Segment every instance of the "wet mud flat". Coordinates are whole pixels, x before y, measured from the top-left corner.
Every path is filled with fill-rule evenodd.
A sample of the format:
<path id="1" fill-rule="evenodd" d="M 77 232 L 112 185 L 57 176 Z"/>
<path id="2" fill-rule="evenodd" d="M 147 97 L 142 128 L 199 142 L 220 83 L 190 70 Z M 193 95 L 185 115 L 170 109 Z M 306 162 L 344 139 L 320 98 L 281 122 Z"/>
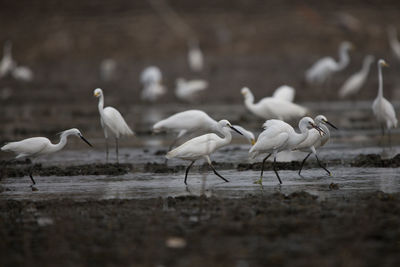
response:
<path id="1" fill-rule="evenodd" d="M 290 266 L 400 266 L 400 193 L 388 194 L 380 191 L 348 195 L 340 198 L 322 200 L 308 193 L 300 191 L 287 195 L 278 192 L 271 194 L 251 194 L 239 199 L 185 196 L 177 197 L 123 200 L 78 201 L 70 199 L 57 199 L 50 201 L 0 200 L 0 266 L 22 265 L 27 266 L 144 266 L 252 266 L 259 265 Z"/>

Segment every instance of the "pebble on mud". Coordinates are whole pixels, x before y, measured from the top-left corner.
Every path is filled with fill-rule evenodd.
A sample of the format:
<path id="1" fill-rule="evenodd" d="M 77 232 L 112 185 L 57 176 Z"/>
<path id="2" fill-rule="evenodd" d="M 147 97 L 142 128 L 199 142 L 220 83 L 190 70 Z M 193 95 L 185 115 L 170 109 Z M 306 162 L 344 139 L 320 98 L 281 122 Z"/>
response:
<path id="1" fill-rule="evenodd" d="M 186 247 L 187 244 L 185 239 L 178 237 L 168 237 L 166 241 L 166 245 L 169 249 L 170 248 L 178 249 Z"/>

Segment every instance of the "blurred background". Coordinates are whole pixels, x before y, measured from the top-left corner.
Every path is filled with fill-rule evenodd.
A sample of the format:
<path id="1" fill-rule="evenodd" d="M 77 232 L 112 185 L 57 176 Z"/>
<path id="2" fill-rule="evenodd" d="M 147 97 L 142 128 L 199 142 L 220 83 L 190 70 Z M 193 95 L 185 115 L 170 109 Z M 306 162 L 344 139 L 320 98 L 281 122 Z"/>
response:
<path id="1" fill-rule="evenodd" d="M 93 90 L 99 87 L 104 90 L 105 104 L 118 108 L 139 136 L 149 134 L 151 125 L 156 121 L 175 112 L 193 108 L 201 108 L 217 119 L 227 118 L 235 122 L 256 121 L 256 127 L 263 121 L 247 113 L 240 90 L 244 86 L 251 88 L 257 100 L 271 95 L 278 86 L 286 84 L 296 88 L 295 101 L 310 108 L 315 116 L 321 107 L 327 107 L 327 102 L 339 104 L 347 100 L 348 106 L 332 116 L 338 120 L 344 117 L 351 120 L 335 122 L 344 128 L 361 123 L 359 128 L 367 128 L 362 122 L 368 121 L 368 127 L 375 124 L 369 107 L 377 93 L 378 84 L 376 61 L 372 65 L 366 84 L 354 98 L 341 100 L 338 95 L 339 88 L 348 77 L 361 69 L 363 59 L 368 53 L 385 60 L 392 66 L 384 70 L 384 94 L 397 108 L 400 97 L 400 61 L 394 55 L 389 46 L 387 28 L 390 24 L 400 30 L 400 3 L 396 1 L 272 1 L 238 0 L 189 1 L 181 0 L 159 1 L 155 0 L 141 1 L 61 1 L 57 0 L 21 1 L 2 0 L 0 4 L 0 47 L 11 41 L 13 59 L 19 64 L 30 68 L 34 75 L 30 81 L 19 80 L 8 74 L 0 79 L 0 142 L 38 134 L 49 135 L 71 127 L 80 128 L 90 138 L 102 138 L 97 107 L 97 99 L 93 97 Z M 342 71 L 336 74 L 328 85 L 314 87 L 307 84 L 304 77 L 305 71 L 320 58 L 330 56 L 337 60 L 339 43 L 346 40 L 352 42 L 355 48 L 350 53 L 350 64 Z M 159 67 L 162 73 L 162 83 L 167 89 L 166 93 L 154 102 L 142 101 L 140 75 L 144 68 L 152 65 Z M 200 93 L 195 101 L 188 103 L 178 99 L 174 93 L 177 77 L 188 79 L 205 79 L 208 83 L 208 88 Z M 204 58 L 203 68 L 199 71 L 190 70 L 188 63 L 188 51 L 193 40 L 198 43 Z M 365 110 L 362 114 L 346 116 L 348 110 L 352 108 L 354 103 L 364 103 Z M 112 75 L 105 79 L 101 68 L 111 69 Z"/>

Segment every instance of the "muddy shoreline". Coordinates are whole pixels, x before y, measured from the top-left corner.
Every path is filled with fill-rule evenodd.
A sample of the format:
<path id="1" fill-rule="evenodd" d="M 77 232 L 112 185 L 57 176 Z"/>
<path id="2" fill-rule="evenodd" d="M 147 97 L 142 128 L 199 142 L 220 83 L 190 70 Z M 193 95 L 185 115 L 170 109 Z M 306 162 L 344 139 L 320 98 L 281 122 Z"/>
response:
<path id="1" fill-rule="evenodd" d="M 333 200 L 323 200 L 304 192 L 296 192 L 287 196 L 280 193 L 251 195 L 238 199 L 210 198 L 189 196 L 173 198 L 160 198 L 141 200 L 126 200 L 76 201 L 69 199 L 33 202 L 29 201 L 0 201 L 0 266 L 50 266 L 140 266 L 258 266 L 262 265 L 287 266 L 340 266 L 349 264 L 353 266 L 398 266 L 400 262 L 400 228 L 400 195 L 380 192 L 365 193 Z"/>

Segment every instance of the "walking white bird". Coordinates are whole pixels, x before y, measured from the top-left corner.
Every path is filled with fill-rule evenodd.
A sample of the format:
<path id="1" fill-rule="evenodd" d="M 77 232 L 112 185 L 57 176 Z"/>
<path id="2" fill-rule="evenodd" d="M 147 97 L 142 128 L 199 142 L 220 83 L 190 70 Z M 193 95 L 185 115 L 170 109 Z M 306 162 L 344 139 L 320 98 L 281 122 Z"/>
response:
<path id="1" fill-rule="evenodd" d="M 190 40 L 188 43 L 189 50 L 188 51 L 188 61 L 190 69 L 195 72 L 199 72 L 202 71 L 204 62 L 203 54 L 200 48 L 197 40 Z"/>
<path id="2" fill-rule="evenodd" d="M 300 133 L 296 133 L 292 126 L 280 120 L 267 120 L 263 125 L 264 131 L 259 136 L 255 144 L 251 148 L 249 152 L 251 158 L 256 158 L 260 154 L 269 153 L 264 159 L 263 158 L 260 179 L 254 183 L 262 184 L 262 180 L 265 161 L 273 154 L 274 158 L 273 169 L 277 177 L 280 184 L 283 184 L 276 169 L 276 156 L 278 152 L 285 150 L 291 150 L 306 139 L 309 133 L 309 129 L 314 128 L 321 132 L 322 131 L 314 122 L 310 117 L 304 117 L 299 122 Z"/>
<path id="3" fill-rule="evenodd" d="M 94 96 L 99 98 L 98 108 L 100 115 L 100 120 L 104 133 L 106 145 L 106 159 L 108 162 L 108 139 L 109 133 L 115 137 L 116 147 L 116 154 L 117 162 L 119 162 L 118 149 L 118 139 L 122 136 L 129 136 L 134 134 L 134 133 L 127 124 L 122 116 L 119 111 L 112 107 L 104 107 L 104 97 L 102 89 L 98 88 L 94 90 Z"/>
<path id="4" fill-rule="evenodd" d="M 379 85 L 378 94 L 372 105 L 373 112 L 377 120 L 381 127 L 382 131 L 382 139 L 384 135 L 385 126 L 388 131 L 389 143 L 389 146 L 391 142 L 390 137 L 390 129 L 397 127 L 398 122 L 396 116 L 395 111 L 391 103 L 387 99 L 383 97 L 383 88 L 382 67 L 387 66 L 388 68 L 388 64 L 381 58 L 378 62 L 378 71 Z"/>
<path id="5" fill-rule="evenodd" d="M 203 91 L 203 90 L 207 89 L 208 86 L 208 82 L 204 80 L 199 79 L 195 80 L 186 80 L 183 78 L 178 78 L 176 81 L 176 85 L 175 94 L 179 99 L 190 102 L 194 101 L 199 92 Z"/>
<path id="6" fill-rule="evenodd" d="M 272 97 L 290 102 L 293 102 L 295 95 L 295 89 L 292 87 L 286 85 L 282 85 L 275 90 L 272 96 Z"/>
<path id="7" fill-rule="evenodd" d="M 316 149 L 325 145 L 330 138 L 330 133 L 329 128 L 325 125 L 328 125 L 335 129 L 338 128 L 328 121 L 326 117 L 322 115 L 319 115 L 315 117 L 314 121 L 317 126 L 322 129 L 325 134 L 321 136 L 320 132 L 315 129 L 310 130 L 307 138 L 301 143 L 296 146 L 293 150 L 298 150 L 304 152 L 308 152 L 307 156 L 303 160 L 300 168 L 298 173 L 301 177 L 301 172 L 304 165 L 306 161 L 311 154 L 314 154 L 320 167 L 327 172 L 329 176 L 331 176 L 331 172 L 321 164 L 316 152 Z"/>
<path id="8" fill-rule="evenodd" d="M 15 68 L 16 64 L 12 57 L 12 45 L 11 41 L 6 41 L 3 48 L 3 56 L 0 62 L 0 78 L 4 77 L 10 73 L 11 73 L 14 68 Z"/>
<path id="9" fill-rule="evenodd" d="M 339 95 L 342 99 L 343 98 L 349 95 L 354 95 L 359 92 L 359 91 L 365 83 L 370 69 L 370 67 L 374 60 L 374 57 L 371 55 L 367 55 L 364 59 L 362 69 L 358 72 L 349 77 L 344 83 L 342 87 L 341 87 L 339 91 Z"/>
<path id="10" fill-rule="evenodd" d="M 154 66 L 150 66 L 150 67 L 145 68 L 142 72 L 140 76 L 140 80 L 143 86 L 143 89 L 141 95 L 141 99 L 144 101 L 154 102 L 155 101 L 160 97 L 166 93 L 166 87 L 162 85 L 162 75 L 161 71 L 158 67 Z"/>
<path id="11" fill-rule="evenodd" d="M 400 60 L 400 43 L 397 37 L 397 32 L 396 28 L 392 25 L 388 27 L 388 32 L 389 44 L 392 50 L 392 51 L 398 60 Z"/>
<path id="12" fill-rule="evenodd" d="M 202 135 L 194 138 L 186 142 L 178 147 L 167 153 L 166 158 L 168 159 L 175 158 L 179 158 L 185 160 L 191 161 L 190 165 L 186 168 L 184 183 L 187 184 L 187 178 L 189 170 L 197 159 L 203 158 L 206 159 L 209 165 L 212 169 L 216 175 L 226 182 L 229 182 L 216 171 L 211 162 L 209 155 L 218 149 L 229 144 L 231 142 L 232 136 L 229 127 L 240 134 L 242 133 L 237 130 L 231 125 L 229 121 L 225 120 L 220 120 L 218 124 L 224 137 L 224 139 L 213 133 Z"/>
<path id="13" fill-rule="evenodd" d="M 66 130 L 60 133 L 60 140 L 58 144 L 52 144 L 48 138 L 42 137 L 34 137 L 15 142 L 11 142 L 1 147 L 1 151 L 12 152 L 17 153 L 16 159 L 24 158 L 28 158 L 32 159 L 42 155 L 51 154 L 56 152 L 60 150 L 67 144 L 67 136 L 74 135 L 79 137 L 90 146 L 92 146 L 83 136 L 79 130 L 75 128 L 71 128 L 73 129 Z M 32 167 L 29 172 L 29 175 L 33 184 L 37 184 L 33 178 L 32 173 Z"/>
<path id="14" fill-rule="evenodd" d="M 331 78 L 334 73 L 342 70 L 348 65 L 350 61 L 348 51 L 354 47 L 350 42 L 344 41 L 346 42 L 342 42 L 339 48 L 339 61 L 337 62 L 331 57 L 325 57 L 319 60 L 312 65 L 306 72 L 306 81 L 311 84 L 320 85 L 324 83 L 330 78 Z"/>
<path id="15" fill-rule="evenodd" d="M 307 112 L 307 109 L 299 105 L 283 100 L 272 97 L 266 97 L 260 100 L 258 103 L 254 104 L 254 97 L 252 93 L 249 88 L 245 87 L 241 89 L 241 92 L 244 97 L 244 101 L 245 105 L 251 112 L 260 117 L 264 119 L 273 119 L 288 120 L 305 116 Z"/>

